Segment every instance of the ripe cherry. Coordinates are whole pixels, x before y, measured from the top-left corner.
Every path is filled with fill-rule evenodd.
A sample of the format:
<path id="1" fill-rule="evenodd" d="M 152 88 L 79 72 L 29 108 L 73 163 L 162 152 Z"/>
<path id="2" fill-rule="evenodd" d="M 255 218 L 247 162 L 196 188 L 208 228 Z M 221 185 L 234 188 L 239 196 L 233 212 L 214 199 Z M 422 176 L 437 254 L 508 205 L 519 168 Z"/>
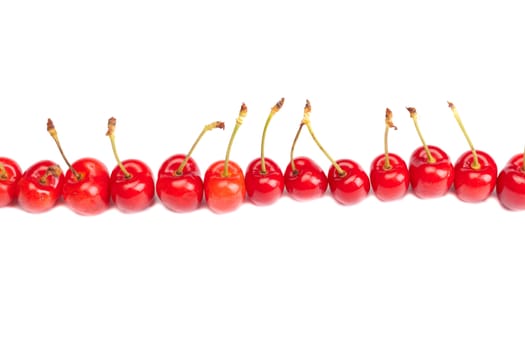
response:
<path id="1" fill-rule="evenodd" d="M 486 200 L 492 193 L 496 185 L 498 172 L 496 163 L 490 155 L 485 152 L 481 151 L 475 149 L 465 129 L 455 106 L 452 102 L 447 102 L 470 147 L 470 151 L 464 153 L 456 160 L 454 171 L 454 186 L 457 197 L 461 200 L 467 202 L 478 202 Z"/>
<path id="2" fill-rule="evenodd" d="M 67 159 L 60 144 L 56 130 L 51 119 L 48 119 L 47 129 L 49 133 L 54 140 L 63 158 L 69 169 L 67 170 L 62 190 L 62 194 L 65 204 L 76 213 L 82 215 L 96 215 L 101 213 L 109 208 L 110 196 L 110 180 L 108 171 L 105 165 L 100 161 L 96 159 L 88 157 L 79 159 L 71 165 Z"/>
<path id="3" fill-rule="evenodd" d="M 62 189 L 64 181 L 64 176 L 59 165 L 49 160 L 44 160 L 36 163 L 29 167 L 24 173 L 18 184 L 18 203 L 19 207 L 28 212 L 33 213 L 41 213 L 49 210 L 56 205 L 62 194 Z"/>
<path id="4" fill-rule="evenodd" d="M 273 106 L 266 122 L 263 131 L 261 145 L 261 156 L 249 163 L 245 173 L 245 177 L 247 196 L 250 201 L 257 205 L 268 205 L 273 203 L 280 198 L 284 190 L 284 179 L 282 171 L 276 162 L 271 159 L 264 156 L 264 146 L 266 133 L 270 122 L 272 118 L 280 109 L 284 102 L 284 97 Z"/>
<path id="5" fill-rule="evenodd" d="M 388 148 L 388 134 L 390 128 L 398 129 L 392 122 L 392 114 L 391 110 L 387 108 L 386 113 L 384 139 L 384 154 L 379 155 L 372 161 L 370 169 L 370 179 L 373 191 L 378 199 L 385 201 L 397 200 L 405 196 L 409 188 L 409 175 L 408 168 L 405 161 L 398 155 L 393 153 L 389 153 Z"/>
<path id="6" fill-rule="evenodd" d="M 509 160 L 499 174 L 497 179 L 496 192 L 500 204 L 505 208 L 515 211 L 525 210 L 525 151 L 521 154 L 516 154 Z"/>
<path id="7" fill-rule="evenodd" d="M 416 196 L 422 199 L 440 197 L 446 195 L 449 191 L 453 181 L 454 175 L 454 169 L 449 157 L 443 150 L 436 146 L 427 145 L 424 140 L 418 125 L 418 115 L 415 107 L 407 107 L 423 146 L 418 148 L 412 153 L 409 163 L 409 169 L 410 183 L 413 191 Z"/>
<path id="8" fill-rule="evenodd" d="M 117 162 L 117 166 L 112 171 L 110 177 L 110 195 L 113 202 L 118 209 L 124 212 L 136 212 L 144 210 L 153 204 L 155 191 L 153 177 L 151 169 L 142 161 L 135 159 L 129 159 L 122 162 L 120 160 L 116 148 L 114 132 L 116 127 L 116 119 L 112 116 L 108 121 L 108 130 L 106 135 L 109 136 L 114 156 Z"/>
<path id="9" fill-rule="evenodd" d="M 201 204 L 203 196 L 203 181 L 201 177 L 200 169 L 195 161 L 191 156 L 198 143 L 206 132 L 217 128 L 224 129 L 224 122 L 217 121 L 205 126 L 187 154 L 176 154 L 165 160 L 159 169 L 156 186 L 156 192 L 162 204 L 169 209 L 178 212 L 188 212 L 193 211 L 199 208 Z"/>
<path id="10" fill-rule="evenodd" d="M 20 166 L 13 159 L 2 157 L 0 157 L 0 207 L 4 207 L 9 205 L 13 203 L 17 197 L 18 193 L 18 182 L 22 175 L 22 171 Z"/>
<path id="11" fill-rule="evenodd" d="M 327 174 L 328 182 L 330 189 L 335 200 L 342 204 L 347 205 L 355 204 L 367 197 L 370 189 L 370 182 L 368 176 L 361 166 L 355 161 L 348 159 L 342 159 L 335 161 L 322 146 L 316 137 L 311 126 L 310 117 L 309 119 L 311 108 L 310 103 L 307 99 L 305 110 L 306 112 L 302 122 L 306 125 L 311 136 L 314 141 L 331 163 L 330 167 Z"/>
<path id="12" fill-rule="evenodd" d="M 310 113 L 311 108 L 308 100 L 304 110 L 303 119 L 300 124 L 291 147 L 290 157 L 290 161 L 285 169 L 284 176 L 285 187 L 288 194 L 292 199 L 299 201 L 309 200 L 322 197 L 326 191 L 328 186 L 328 180 L 324 171 L 315 161 L 308 157 L 294 157 L 294 152 L 295 146 L 298 140 L 303 127 L 306 116 Z"/>
<path id="13" fill-rule="evenodd" d="M 247 107 L 243 102 L 227 148 L 226 155 L 224 160 L 214 162 L 207 168 L 204 178 L 204 194 L 208 206 L 214 213 L 225 213 L 233 211 L 239 207 L 244 202 L 246 195 L 245 178 L 242 170 L 238 164 L 229 159 L 231 149 L 235 136 L 247 113 Z"/>

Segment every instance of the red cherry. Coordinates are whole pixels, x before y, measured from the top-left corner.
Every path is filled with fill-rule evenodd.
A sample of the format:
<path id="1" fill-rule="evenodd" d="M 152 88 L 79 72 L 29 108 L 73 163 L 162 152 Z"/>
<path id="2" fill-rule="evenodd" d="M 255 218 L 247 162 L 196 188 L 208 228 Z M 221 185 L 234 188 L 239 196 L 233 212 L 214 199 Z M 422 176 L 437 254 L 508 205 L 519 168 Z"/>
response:
<path id="1" fill-rule="evenodd" d="M 430 198 L 441 197 L 448 193 L 453 182 L 454 174 L 454 168 L 449 157 L 443 150 L 438 147 L 426 144 L 419 129 L 417 121 L 417 114 L 416 109 L 412 107 L 408 107 L 409 112 L 421 140 L 423 146 L 419 147 L 412 153 L 409 163 L 409 169 L 410 183 L 413 191 L 416 196 L 423 199 Z"/>
<path id="2" fill-rule="evenodd" d="M 457 197 L 461 200 L 467 202 L 478 202 L 486 200 L 492 193 L 496 185 L 498 172 L 496 163 L 490 155 L 485 152 L 481 151 L 475 149 L 465 129 L 455 106 L 452 102 L 447 102 L 469 145 L 471 150 L 464 153 L 459 157 L 455 164 L 454 173 L 454 186 Z"/>
<path id="3" fill-rule="evenodd" d="M 141 211 L 153 205 L 155 192 L 154 189 L 154 181 L 151 169 L 142 161 L 134 159 L 130 159 L 122 161 L 122 165 L 127 171 L 130 176 L 126 176 L 118 164 L 113 170 L 110 177 L 110 193 L 112 201 L 118 209 L 124 212 L 136 212 Z"/>
<path id="4" fill-rule="evenodd" d="M 202 201 L 203 195 L 203 181 L 201 177 L 200 170 L 193 158 L 189 158 L 180 176 L 175 173 L 186 157 L 186 154 L 176 154 L 164 161 L 159 170 L 157 179 L 156 188 L 157 195 L 164 206 L 169 209 L 178 212 L 189 212 L 198 209 Z"/>
<path id="5" fill-rule="evenodd" d="M 156 186 L 157 195 L 166 208 L 178 212 L 187 212 L 195 210 L 199 208 L 201 204 L 203 196 L 203 182 L 199 168 L 191 155 L 196 146 L 206 131 L 216 128 L 224 129 L 224 123 L 219 121 L 206 125 L 193 145 L 188 154 L 176 154 L 165 160 L 159 169 Z"/>
<path id="6" fill-rule="evenodd" d="M 509 210 L 518 211 L 525 210 L 525 150 L 524 153 L 514 155 L 506 164 L 499 174 L 497 180 L 496 191 L 498 199 L 501 205 Z"/>
<path id="7" fill-rule="evenodd" d="M 54 207 L 62 195 L 62 189 L 64 181 L 64 176 L 59 166 L 54 162 L 47 160 L 43 160 L 34 164 L 27 169 L 18 183 L 18 203 L 19 207 L 28 212 L 33 213 L 39 213 L 47 211 Z"/>
<path id="8" fill-rule="evenodd" d="M 291 198 L 300 201 L 308 200 L 322 197 L 326 191 L 328 186 L 328 179 L 322 168 L 311 159 L 307 157 L 297 157 L 290 162 L 286 168 L 284 173 L 285 187 L 287 192 Z"/>
<path id="9" fill-rule="evenodd" d="M 390 167 L 385 168 L 385 155 L 379 155 L 372 161 L 370 173 L 370 179 L 373 191 L 378 199 L 385 201 L 397 200 L 405 196 L 409 188 L 409 172 L 405 161 L 398 155 L 393 153 L 389 153 L 389 157 Z"/>
<path id="10" fill-rule="evenodd" d="M 328 181 L 333 197 L 340 203 L 346 205 L 350 205 L 358 203 L 367 197 L 370 190 L 370 181 L 367 173 L 363 170 L 359 164 L 352 160 L 346 159 L 336 161 L 340 169 L 339 171 L 333 164 L 329 169 L 328 174 Z M 341 169 L 344 172 L 340 172 Z"/>
<path id="11" fill-rule="evenodd" d="M 266 133 L 269 123 L 272 118 L 280 109 L 285 101 L 283 97 L 272 109 L 266 121 L 263 132 L 261 144 L 261 157 L 256 159 L 249 163 L 245 173 L 245 177 L 247 196 L 250 201 L 257 205 L 268 205 L 274 203 L 281 197 L 284 190 L 284 179 L 282 171 L 276 162 L 264 156 L 264 145 Z"/>
<path id="12" fill-rule="evenodd" d="M 121 162 L 118 156 L 116 148 L 114 132 L 116 127 L 116 119 L 112 116 L 108 121 L 108 130 L 106 134 L 110 139 L 114 155 L 117 162 L 117 166 L 113 170 L 110 177 L 110 195 L 113 202 L 118 209 L 124 212 L 136 212 L 144 210 L 153 204 L 155 191 L 154 190 L 154 182 L 151 169 L 144 162 L 135 159 L 131 159 Z"/>
<path id="13" fill-rule="evenodd" d="M 14 202 L 17 197 L 18 187 L 18 181 L 22 176 L 22 172 L 21 168 L 18 163 L 11 159 L 10 158 L 0 157 L 0 207 L 8 206 Z"/>
<path id="14" fill-rule="evenodd" d="M 409 185 L 409 174 L 407 166 L 405 162 L 399 155 L 388 152 L 388 133 L 390 128 L 397 129 L 392 121 L 392 114 L 391 110 L 387 108 L 386 110 L 384 142 L 384 154 L 378 156 L 372 161 L 370 169 L 370 181 L 376 197 L 383 201 L 397 200 L 405 196 L 408 191 Z"/>
<path id="15" fill-rule="evenodd" d="M 246 188 L 244 175 L 242 170 L 239 165 L 229 159 L 232 143 L 239 128 L 242 124 L 243 120 L 247 113 L 247 107 L 243 102 L 227 148 L 225 160 L 217 161 L 210 165 L 205 173 L 204 180 L 204 194 L 209 209 L 216 213 L 225 213 L 233 211 L 239 207 L 244 202 L 246 195 Z"/>
<path id="16" fill-rule="evenodd" d="M 454 169 L 447 154 L 442 150 L 436 146 L 428 145 L 428 151 L 432 155 L 433 162 L 428 162 L 427 151 L 424 147 L 417 148 L 411 155 L 409 163 L 409 173 L 411 186 L 414 194 L 420 198 L 430 198 L 441 197 L 448 193 L 453 182 L 454 174 Z"/>
<path id="17" fill-rule="evenodd" d="M 63 196 L 65 204 L 76 213 L 82 215 L 97 215 L 109 208 L 110 194 L 110 177 L 106 166 L 98 160 L 93 158 L 82 158 L 72 164 L 71 168 L 75 170 L 74 174 L 70 168 L 66 173 L 63 188 Z"/>
<path id="18" fill-rule="evenodd" d="M 64 202 L 69 208 L 78 214 L 83 215 L 94 215 L 99 214 L 109 208 L 110 194 L 110 177 L 106 166 L 100 161 L 96 159 L 87 157 L 78 160 L 71 165 L 65 156 L 59 141 L 57 133 L 52 121 L 48 118 L 47 128 L 48 132 L 54 140 L 61 154 L 69 168 L 65 175 L 64 183 L 62 191 Z"/>
<path id="19" fill-rule="evenodd" d="M 209 208 L 216 213 L 225 213 L 233 211 L 239 207 L 244 201 L 246 194 L 245 179 L 241 167 L 233 161 L 229 161 L 227 176 L 223 175 L 225 171 L 225 165 L 224 161 L 216 161 L 208 167 L 204 177 L 204 186 L 205 198 Z"/>
<path id="20" fill-rule="evenodd" d="M 489 197 L 495 188 L 498 174 L 497 165 L 491 156 L 483 151 L 477 150 L 476 152 L 479 168 L 473 169 L 474 158 L 473 154 L 470 150 L 462 154 L 455 163 L 454 174 L 454 186 L 457 197 L 466 202 L 478 202 L 483 201 Z"/>

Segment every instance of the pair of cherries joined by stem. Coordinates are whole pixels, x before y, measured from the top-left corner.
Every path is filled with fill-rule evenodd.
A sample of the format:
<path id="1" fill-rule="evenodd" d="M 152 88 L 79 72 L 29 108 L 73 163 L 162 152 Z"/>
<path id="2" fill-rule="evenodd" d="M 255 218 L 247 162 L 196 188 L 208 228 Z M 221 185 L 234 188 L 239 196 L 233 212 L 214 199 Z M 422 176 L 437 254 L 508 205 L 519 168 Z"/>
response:
<path id="1" fill-rule="evenodd" d="M 350 205 L 355 204 L 363 200 L 368 195 L 370 188 L 370 181 L 368 176 L 358 163 L 349 159 L 342 159 L 335 161 L 322 146 L 313 132 L 310 121 L 311 105 L 307 99 L 304 109 L 303 118 L 298 129 L 291 148 L 290 157 L 290 161 L 286 168 L 284 173 L 285 185 L 287 192 L 293 199 L 300 201 L 312 199 L 323 196 L 329 186 L 334 199 L 341 204 L 346 205 Z M 306 157 L 294 157 L 294 149 L 303 127 L 306 126 L 313 140 L 331 163 L 331 165 L 326 175 L 322 168 L 310 158 Z"/>
<path id="2" fill-rule="evenodd" d="M 109 208 L 111 197 L 117 208 L 125 212 L 135 212 L 144 209 L 153 203 L 153 180 L 150 169 L 143 162 L 136 160 L 128 160 L 121 162 L 118 157 L 114 140 L 115 118 L 110 118 L 108 122 L 108 130 L 107 134 L 110 138 L 114 154 L 118 164 L 110 175 L 105 165 L 97 159 L 88 157 L 79 159 L 71 164 L 67 159 L 62 148 L 54 125 L 51 119 L 48 119 L 47 130 L 55 142 L 68 168 L 65 176 L 57 164 L 50 161 L 39 161 L 25 171 L 18 185 L 18 203 L 26 211 L 35 213 L 46 211 L 54 207 L 61 197 L 69 208 L 78 214 L 85 215 L 94 215 L 99 214 Z"/>
<path id="3" fill-rule="evenodd" d="M 417 148 L 411 155 L 409 169 L 410 182 L 415 195 L 421 198 L 431 198 L 443 196 L 448 193 L 453 184 L 456 196 L 461 200 L 467 202 L 480 202 L 486 200 L 491 194 L 495 188 L 497 176 L 497 165 L 491 156 L 485 152 L 475 149 L 465 129 L 454 104 L 448 101 L 448 105 L 452 112 L 470 147 L 470 151 L 463 152 L 453 166 L 447 153 L 438 147 L 426 144 L 418 124 L 418 114 L 414 107 L 407 108 L 414 123 L 417 132 L 422 143 L 422 147 Z"/>

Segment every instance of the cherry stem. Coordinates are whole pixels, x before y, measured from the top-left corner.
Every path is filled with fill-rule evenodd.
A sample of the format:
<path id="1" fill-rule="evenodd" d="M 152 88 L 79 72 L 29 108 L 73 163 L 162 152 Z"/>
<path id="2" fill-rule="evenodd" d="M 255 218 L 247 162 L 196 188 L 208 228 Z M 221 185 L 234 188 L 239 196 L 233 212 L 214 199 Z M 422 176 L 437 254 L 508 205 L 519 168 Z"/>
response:
<path id="1" fill-rule="evenodd" d="M 80 175 L 72 166 L 67 159 L 60 144 L 58 136 L 52 120 L 48 118 L 47 125 L 47 130 L 48 132 L 54 140 L 58 148 L 63 159 L 73 175 L 78 181 L 82 180 Z"/>
<path id="2" fill-rule="evenodd" d="M 448 106 L 452 111 L 455 118 L 457 122 L 467 141 L 472 152 L 473 157 L 473 161 L 471 165 L 471 169 L 477 170 L 481 167 L 479 163 L 478 156 L 473 144 L 466 131 L 455 106 L 452 102 L 448 102 Z"/>
<path id="3" fill-rule="evenodd" d="M 410 113 L 410 117 L 412 118 L 417 132 L 424 148 L 427 156 L 427 161 L 428 163 L 432 163 L 436 162 L 435 158 L 432 155 L 423 137 L 418 124 L 418 115 L 416 109 L 413 107 L 407 107 L 407 109 Z"/>
<path id="4" fill-rule="evenodd" d="M 292 171 L 295 175 L 297 173 L 297 169 L 295 165 L 294 156 L 294 152 L 295 146 L 298 140 L 304 124 L 302 121 L 298 129 L 292 145 L 290 155 L 290 163 Z"/>
<path id="5" fill-rule="evenodd" d="M 112 117 L 108 119 L 108 129 L 105 136 L 109 136 L 114 156 L 116 160 L 119 167 L 124 175 L 126 179 L 130 179 L 132 176 L 127 170 L 122 163 L 119 157 L 117 152 L 115 138 L 114 134 L 116 126 L 116 118 Z"/>
<path id="6" fill-rule="evenodd" d="M 246 117 L 247 111 L 247 106 L 243 103 L 240 110 L 239 114 L 236 120 L 236 123 L 233 130 L 227 149 L 225 158 L 223 171 L 222 176 L 224 177 L 228 177 L 229 175 L 228 171 L 229 159 L 230 154 L 232 145 L 233 145 L 233 141 L 237 132 L 239 128 L 242 124 L 245 117 Z"/>
<path id="7" fill-rule="evenodd" d="M 224 129 L 225 125 L 224 122 L 218 121 L 205 125 L 205 127 L 204 127 L 196 140 L 193 144 L 186 156 L 177 169 L 174 173 L 175 176 L 179 176 L 183 174 L 183 170 L 190 158 L 197 145 L 200 141 L 206 132 L 216 128 Z"/>
<path id="8" fill-rule="evenodd" d="M 386 109 L 385 126 L 384 139 L 384 143 L 385 161 L 383 167 L 384 170 L 389 170 L 392 168 L 390 162 L 388 147 L 388 135 L 390 127 L 395 129 L 393 130 L 397 130 L 397 127 L 393 124 L 392 119 L 392 111 L 388 108 Z"/>
<path id="9" fill-rule="evenodd" d="M 273 117 L 281 108 L 284 102 L 284 98 L 281 98 L 272 108 L 270 113 L 268 117 L 267 118 L 263 131 L 261 145 L 261 169 L 260 173 L 264 175 L 267 172 L 264 154 L 264 147 L 266 135 L 267 130 L 270 122 Z"/>
<path id="10" fill-rule="evenodd" d="M 39 183 L 44 185 L 47 184 L 47 178 L 50 176 L 59 177 L 62 172 L 59 166 L 56 165 L 48 167 L 44 175 L 39 179 Z"/>
<path id="11" fill-rule="evenodd" d="M 0 162 L 0 178 L 5 180 L 6 178 L 7 180 L 7 172 L 3 163 L 4 162 Z"/>
<path id="12" fill-rule="evenodd" d="M 302 123 L 307 126 L 309 132 L 312 138 L 317 145 L 324 154 L 330 161 L 336 170 L 338 174 L 338 175 L 342 177 L 346 175 L 346 173 L 339 165 L 329 154 L 322 146 L 316 137 L 311 126 L 310 120 L 310 116 L 311 106 L 309 100 L 306 100 L 305 112 Z"/>

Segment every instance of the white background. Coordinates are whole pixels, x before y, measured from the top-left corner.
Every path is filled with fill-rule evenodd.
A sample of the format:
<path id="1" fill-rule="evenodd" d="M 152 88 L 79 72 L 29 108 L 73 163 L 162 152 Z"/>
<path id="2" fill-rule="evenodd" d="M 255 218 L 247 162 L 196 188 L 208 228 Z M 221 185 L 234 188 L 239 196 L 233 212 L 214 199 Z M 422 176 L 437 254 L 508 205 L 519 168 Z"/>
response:
<path id="1" fill-rule="evenodd" d="M 454 101 L 476 147 L 490 153 L 501 167 L 523 148 L 524 53 L 521 33 L 525 32 L 520 2 L 502 1 L 389 2 L 285 1 L 246 2 L 226 0 L 181 2 L 91 1 L 1 2 L 0 7 L 0 155 L 15 158 L 24 169 L 44 158 L 64 164 L 44 125 L 52 117 L 67 155 L 73 160 L 87 155 L 101 159 L 111 169 L 115 164 L 106 132 L 107 118 L 117 117 L 116 138 L 121 158 L 144 159 L 155 172 L 166 157 L 187 151 L 204 125 L 216 119 L 226 121 L 227 130 L 208 132 L 193 155 L 203 171 L 211 162 L 222 158 L 242 101 L 248 105 L 248 115 L 236 138 L 231 158 L 244 167 L 259 154 L 261 130 L 272 105 L 284 96 L 286 102 L 269 127 L 266 154 L 285 167 L 306 98 L 312 102 L 311 121 L 317 136 L 334 158 L 353 158 L 367 170 L 373 157 L 381 153 L 385 107 L 391 108 L 399 130 L 391 133 L 390 150 L 407 158 L 420 143 L 405 106 L 417 107 L 421 126 L 428 143 L 442 147 L 454 161 L 468 147 L 445 102 Z M 205 208 L 183 215 L 168 211 L 158 202 L 146 212 L 126 215 L 114 209 L 95 217 L 80 217 L 62 205 L 38 216 L 13 208 L 0 209 L 0 349 L 523 349 L 525 345 L 525 240 L 522 213 L 503 210 L 495 196 L 480 204 L 461 203 L 452 193 L 441 199 L 421 200 L 410 194 L 398 202 L 382 203 L 372 194 L 356 206 L 338 206 L 330 195 L 312 202 L 296 202 L 286 196 L 270 207 L 256 207 L 247 203 L 233 213 L 218 216 Z M 329 162 L 304 132 L 296 148 L 296 155 L 308 155 L 328 170 Z"/>

